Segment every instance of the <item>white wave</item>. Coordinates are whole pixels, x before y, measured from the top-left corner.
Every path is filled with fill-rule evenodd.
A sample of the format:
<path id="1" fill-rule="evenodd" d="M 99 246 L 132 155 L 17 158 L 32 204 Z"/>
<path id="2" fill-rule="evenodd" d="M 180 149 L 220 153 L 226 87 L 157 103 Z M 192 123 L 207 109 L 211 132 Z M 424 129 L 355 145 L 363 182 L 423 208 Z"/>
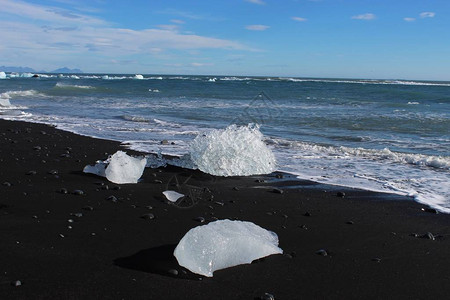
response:
<path id="1" fill-rule="evenodd" d="M 55 85 L 56 88 L 67 89 L 94 89 L 97 88 L 93 86 L 81 85 L 75 85 L 67 84 L 59 82 Z"/>
<path id="2" fill-rule="evenodd" d="M 8 99 L 8 100 L 15 97 L 24 97 L 35 96 L 39 94 L 37 91 L 33 90 L 26 90 L 24 91 L 11 91 L 5 92 L 0 94 L 0 99 Z"/>
<path id="3" fill-rule="evenodd" d="M 139 122 L 143 122 L 141 123 L 147 122 L 151 121 L 150 120 L 144 117 L 140 116 L 126 115 L 124 115 L 120 117 L 126 121 Z"/>
<path id="4" fill-rule="evenodd" d="M 406 104 L 411 105 L 418 105 L 421 103 L 417 102 L 409 102 Z"/>

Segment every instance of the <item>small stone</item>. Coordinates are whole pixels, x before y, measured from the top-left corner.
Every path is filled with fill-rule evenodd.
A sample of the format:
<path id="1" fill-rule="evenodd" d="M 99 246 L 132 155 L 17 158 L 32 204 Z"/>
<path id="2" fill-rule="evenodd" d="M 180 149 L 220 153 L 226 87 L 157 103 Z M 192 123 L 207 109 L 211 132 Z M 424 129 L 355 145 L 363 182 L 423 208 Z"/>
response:
<path id="1" fill-rule="evenodd" d="M 169 271 L 168 269 L 168 273 L 173 276 L 178 276 L 179 273 L 178 270 L 174 269 L 170 269 Z"/>
<path id="2" fill-rule="evenodd" d="M 304 216 L 309 217 L 311 216 L 311 213 L 307 212 L 304 214 Z"/>
<path id="3" fill-rule="evenodd" d="M 109 186 L 107 185 L 103 185 L 101 189 L 104 190 L 109 190 Z"/>
<path id="4" fill-rule="evenodd" d="M 119 190 L 122 188 L 119 186 L 115 186 L 111 187 L 111 190 Z"/>
<path id="5" fill-rule="evenodd" d="M 4 181 L 2 185 L 7 187 L 11 187 L 11 183 L 10 183 L 6 181 L 5 182 Z"/>
<path id="6" fill-rule="evenodd" d="M 337 197 L 344 198 L 345 197 L 345 193 L 343 192 L 337 192 Z"/>
<path id="7" fill-rule="evenodd" d="M 140 218 L 148 220 L 151 220 L 155 218 L 154 214 L 150 213 L 146 214 L 145 214 L 140 217 Z"/>
<path id="8" fill-rule="evenodd" d="M 47 172 L 49 173 L 47 174 L 53 175 L 57 175 L 59 173 L 58 170 L 51 170 Z"/>
<path id="9" fill-rule="evenodd" d="M 315 252 L 317 255 L 325 256 L 323 257 L 328 256 L 328 252 L 326 250 L 322 249 L 319 250 Z"/>
<path id="10" fill-rule="evenodd" d="M 33 170 L 29 171 L 25 174 L 28 175 L 36 175 L 37 173 L 37 171 Z"/>
<path id="11" fill-rule="evenodd" d="M 282 194 L 283 194 L 283 190 L 282 190 L 278 188 L 274 188 L 272 191 L 273 193 Z"/>
<path id="12" fill-rule="evenodd" d="M 274 295 L 273 295 L 269 293 L 266 293 L 259 298 L 262 300 L 275 300 L 275 299 Z"/>
<path id="13" fill-rule="evenodd" d="M 239 191 L 239 188 L 237 187 L 233 187 L 234 192 L 235 191 Z"/>
<path id="14" fill-rule="evenodd" d="M 42 149 L 41 148 L 40 146 L 34 146 L 33 149 L 34 150 L 38 151 Z"/>
<path id="15" fill-rule="evenodd" d="M 95 209 L 91 206 L 86 206 L 81 209 L 88 211 L 92 211 Z"/>
<path id="16" fill-rule="evenodd" d="M 72 213 L 69 215 L 74 216 L 78 218 L 80 218 L 84 215 L 81 213 Z"/>
<path id="17" fill-rule="evenodd" d="M 205 222 L 205 218 L 203 217 L 197 217 L 193 219 L 195 220 L 193 221 L 201 222 L 199 223 L 204 223 Z"/>
<path id="18" fill-rule="evenodd" d="M 63 234 L 59 234 L 60 237 L 63 238 L 65 237 Z"/>
<path id="19" fill-rule="evenodd" d="M 225 204 L 225 203 L 217 201 L 214 203 L 220 206 L 224 206 Z"/>
<path id="20" fill-rule="evenodd" d="M 435 236 L 430 232 L 427 232 L 424 236 L 423 234 L 423 238 L 433 240 L 435 240 Z"/>
<path id="21" fill-rule="evenodd" d="M 382 259 L 380 258 L 372 258 L 371 261 L 375 262 L 380 263 Z"/>
<path id="22" fill-rule="evenodd" d="M 346 224 L 351 225 L 355 224 L 354 223 L 353 221 L 347 221 Z"/>
<path id="23" fill-rule="evenodd" d="M 61 188 L 59 191 L 59 193 L 64 194 L 68 194 L 68 190 L 65 188 Z"/>
<path id="24" fill-rule="evenodd" d="M 11 282 L 11 285 L 15 287 L 21 286 L 22 284 L 23 283 L 19 280 L 14 280 L 16 281 Z"/>
<path id="25" fill-rule="evenodd" d="M 152 210 L 154 208 L 151 206 L 146 206 L 147 209 Z"/>
<path id="26" fill-rule="evenodd" d="M 84 191 L 77 189 L 78 190 L 74 190 L 72 193 L 73 195 L 77 195 L 80 196 L 85 195 Z"/>
<path id="27" fill-rule="evenodd" d="M 161 180 L 157 179 L 156 178 L 153 182 L 157 184 L 162 184 L 163 182 Z"/>
<path id="28" fill-rule="evenodd" d="M 432 208 L 422 208 L 422 211 L 430 213 L 437 214 L 439 213 L 436 209 Z"/>
<path id="29" fill-rule="evenodd" d="M 266 182 L 262 179 L 256 179 L 255 182 L 258 183 L 263 183 Z"/>
<path id="30" fill-rule="evenodd" d="M 278 179 L 282 179 L 283 178 L 283 174 L 276 174 L 276 176 L 274 176 Z"/>
<path id="31" fill-rule="evenodd" d="M 300 225 L 299 224 L 299 228 L 307 230 L 308 229 L 306 225 L 304 224 Z"/>
<path id="32" fill-rule="evenodd" d="M 114 203 L 118 201 L 118 200 L 114 195 L 110 195 L 110 196 L 106 198 L 107 201 L 114 202 Z"/>

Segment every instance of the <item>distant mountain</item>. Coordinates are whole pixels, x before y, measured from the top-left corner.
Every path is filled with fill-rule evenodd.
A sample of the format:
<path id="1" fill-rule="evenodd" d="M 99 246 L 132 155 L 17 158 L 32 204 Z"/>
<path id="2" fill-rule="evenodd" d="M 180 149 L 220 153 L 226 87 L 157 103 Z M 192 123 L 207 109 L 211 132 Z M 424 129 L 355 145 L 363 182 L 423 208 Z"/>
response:
<path id="1" fill-rule="evenodd" d="M 49 73 L 83 73 L 83 71 L 79 69 L 75 68 L 76 69 L 70 69 L 66 67 L 62 67 L 64 68 L 60 68 L 52 71 Z"/>
<path id="2" fill-rule="evenodd" d="M 37 71 L 33 69 L 28 67 L 6 66 L 0 66 L 0 71 L 7 72 L 27 73 L 48 73 L 47 71 Z M 70 69 L 66 67 L 64 67 L 51 71 L 50 73 L 83 73 L 83 71 L 79 69 L 75 68 L 76 69 Z"/>
<path id="3" fill-rule="evenodd" d="M 7 72 L 12 72 L 23 73 L 30 72 L 28 73 L 33 73 L 37 72 L 33 69 L 28 67 L 24 67 L 8 66 L 10 67 L 4 66 L 0 66 L 0 71 Z"/>

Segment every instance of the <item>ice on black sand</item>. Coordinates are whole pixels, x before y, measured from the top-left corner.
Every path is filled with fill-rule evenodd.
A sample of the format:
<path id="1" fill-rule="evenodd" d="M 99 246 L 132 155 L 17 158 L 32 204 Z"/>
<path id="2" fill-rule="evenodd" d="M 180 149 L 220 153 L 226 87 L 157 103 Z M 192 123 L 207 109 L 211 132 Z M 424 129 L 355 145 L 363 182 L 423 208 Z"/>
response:
<path id="1" fill-rule="evenodd" d="M 214 271 L 242 264 L 249 264 L 254 260 L 274 254 L 282 254 L 283 250 L 278 247 L 278 237 L 275 233 L 262 228 L 254 223 L 243 221 L 219 220 L 208 224 L 196 227 L 187 232 L 175 249 L 174 254 L 179 264 L 194 273 L 210 277 L 212 277 Z"/>

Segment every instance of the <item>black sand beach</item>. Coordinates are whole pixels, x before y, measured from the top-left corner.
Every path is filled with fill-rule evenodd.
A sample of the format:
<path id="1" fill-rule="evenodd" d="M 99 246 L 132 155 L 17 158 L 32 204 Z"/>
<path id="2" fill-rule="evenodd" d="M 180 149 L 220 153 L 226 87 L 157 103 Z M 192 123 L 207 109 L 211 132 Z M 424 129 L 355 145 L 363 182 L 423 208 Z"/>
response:
<path id="1" fill-rule="evenodd" d="M 445 214 L 437 214 L 423 206 L 403 197 L 317 184 L 278 173 L 262 176 L 223 178 L 211 176 L 201 172 L 172 167 L 146 170 L 141 183 L 116 186 L 103 178 L 82 173 L 83 167 L 124 148 L 120 143 L 80 136 L 44 125 L 0 120 L 0 299 L 258 299 L 268 293 L 279 299 L 447 299 L 450 292 L 450 216 Z M 248 265 L 243 265 L 215 272 L 211 279 L 190 273 L 179 266 L 171 252 L 188 229 L 218 219 L 233 219 L 249 221 L 278 234 L 284 254 L 271 256 Z M 168 188 L 193 196 L 177 206 L 164 201 L 162 192 Z"/>

